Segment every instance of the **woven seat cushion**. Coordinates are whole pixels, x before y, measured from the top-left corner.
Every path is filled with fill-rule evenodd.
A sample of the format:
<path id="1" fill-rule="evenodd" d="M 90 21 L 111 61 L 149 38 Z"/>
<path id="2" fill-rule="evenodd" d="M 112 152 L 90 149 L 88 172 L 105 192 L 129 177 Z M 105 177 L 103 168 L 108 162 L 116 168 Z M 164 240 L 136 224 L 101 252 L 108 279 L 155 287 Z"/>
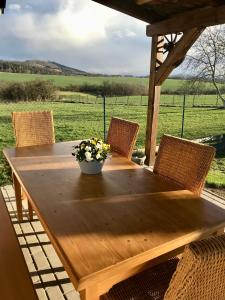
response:
<path id="1" fill-rule="evenodd" d="M 173 276 L 169 287 L 165 295 L 165 300 L 225 300 L 225 234 L 220 236 L 214 237 L 192 243 L 188 246 L 186 248 L 184 252 L 183 257 L 178 264 L 177 269 Z"/>
<path id="2" fill-rule="evenodd" d="M 162 300 L 167 289 L 172 276 L 177 267 L 178 259 L 174 258 L 162 264 L 156 266 L 132 277 L 114 286 L 108 293 L 101 297 L 101 300 Z"/>

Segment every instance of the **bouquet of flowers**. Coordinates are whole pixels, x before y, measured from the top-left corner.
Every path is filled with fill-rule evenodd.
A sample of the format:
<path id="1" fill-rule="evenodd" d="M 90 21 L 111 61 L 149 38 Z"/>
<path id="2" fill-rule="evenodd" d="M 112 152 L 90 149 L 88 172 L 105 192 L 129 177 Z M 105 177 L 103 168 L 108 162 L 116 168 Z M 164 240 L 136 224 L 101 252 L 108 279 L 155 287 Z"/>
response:
<path id="1" fill-rule="evenodd" d="M 78 145 L 73 147 L 75 149 L 72 153 L 73 156 L 80 162 L 85 161 L 90 162 L 94 160 L 100 162 L 105 160 L 110 150 L 110 145 L 105 143 L 100 139 L 96 138 L 91 138 L 91 139 L 80 141 L 82 142 Z"/>

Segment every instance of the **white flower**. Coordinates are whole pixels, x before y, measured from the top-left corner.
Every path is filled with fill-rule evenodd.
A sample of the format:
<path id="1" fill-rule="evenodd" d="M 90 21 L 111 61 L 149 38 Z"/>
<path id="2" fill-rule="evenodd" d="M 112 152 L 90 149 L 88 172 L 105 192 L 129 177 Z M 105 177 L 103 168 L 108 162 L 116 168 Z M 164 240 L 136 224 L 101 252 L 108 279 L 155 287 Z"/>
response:
<path id="1" fill-rule="evenodd" d="M 97 143 L 96 146 L 96 148 L 101 150 L 102 149 L 102 145 L 99 143 Z"/>
<path id="2" fill-rule="evenodd" d="M 75 155 L 77 155 L 78 154 L 80 150 L 77 148 L 74 150 Z"/>
<path id="3" fill-rule="evenodd" d="M 91 151 L 92 148 L 90 146 L 86 146 L 85 149 L 87 151 Z"/>
<path id="4" fill-rule="evenodd" d="M 102 158 L 101 157 L 101 155 L 99 153 L 96 155 L 96 159 Z"/>
<path id="5" fill-rule="evenodd" d="M 86 161 L 91 161 L 94 159 L 90 156 L 93 155 L 89 152 L 85 152 Z"/>

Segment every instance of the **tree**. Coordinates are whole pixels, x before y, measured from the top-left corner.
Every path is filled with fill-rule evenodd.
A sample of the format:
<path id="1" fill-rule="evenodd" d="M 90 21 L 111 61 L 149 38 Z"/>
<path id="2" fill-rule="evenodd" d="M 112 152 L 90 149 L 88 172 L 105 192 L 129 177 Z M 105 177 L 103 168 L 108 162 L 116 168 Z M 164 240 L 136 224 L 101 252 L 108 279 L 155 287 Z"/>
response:
<path id="1" fill-rule="evenodd" d="M 210 81 L 213 85 L 219 98 L 222 102 L 225 109 L 225 98 L 222 94 L 220 87 L 220 83 L 224 83 L 225 79 L 225 26 L 216 26 L 214 27 L 210 27 L 205 30 L 197 41 L 193 46 L 191 51 L 187 57 L 186 63 L 189 69 L 196 80 L 196 82 L 201 80 L 206 81 Z"/>

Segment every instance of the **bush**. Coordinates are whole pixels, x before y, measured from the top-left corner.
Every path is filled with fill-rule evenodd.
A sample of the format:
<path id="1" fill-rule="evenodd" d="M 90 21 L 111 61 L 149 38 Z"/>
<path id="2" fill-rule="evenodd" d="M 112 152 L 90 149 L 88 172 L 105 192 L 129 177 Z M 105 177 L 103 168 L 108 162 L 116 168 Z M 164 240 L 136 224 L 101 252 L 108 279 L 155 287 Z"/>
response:
<path id="1" fill-rule="evenodd" d="M 99 95 L 103 93 L 107 96 L 122 96 L 143 95 L 147 95 L 147 88 L 144 86 L 135 84 L 125 83 L 114 82 L 104 81 L 101 85 L 97 85 L 85 83 L 80 85 L 73 85 L 67 86 L 67 87 L 63 89 L 66 90 L 76 92 L 81 92 L 95 95 Z"/>
<path id="2" fill-rule="evenodd" d="M 54 85 L 51 81 L 39 80 L 34 80 L 36 81 L 22 82 L 9 83 L 6 85 L 2 85 L 0 88 L 0 98 L 4 100 L 5 101 L 11 101 L 15 102 L 22 101 L 44 101 L 55 98 L 56 89 Z"/>

